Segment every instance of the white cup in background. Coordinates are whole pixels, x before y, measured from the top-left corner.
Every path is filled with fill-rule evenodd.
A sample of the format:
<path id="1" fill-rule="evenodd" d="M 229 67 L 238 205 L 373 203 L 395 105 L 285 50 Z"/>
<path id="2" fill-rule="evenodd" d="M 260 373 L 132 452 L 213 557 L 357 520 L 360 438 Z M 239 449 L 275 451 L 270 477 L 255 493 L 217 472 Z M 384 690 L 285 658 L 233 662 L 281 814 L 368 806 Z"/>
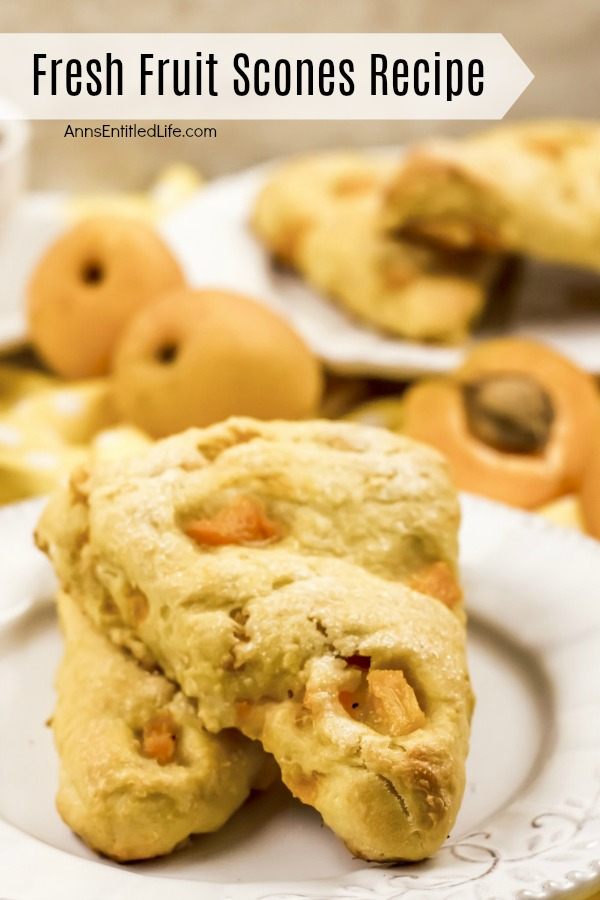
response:
<path id="1" fill-rule="evenodd" d="M 26 120 L 20 119 L 18 111 L 7 101 L 0 98 L 0 231 L 2 231 L 6 222 L 10 217 L 25 186 L 27 167 L 27 160 L 30 129 L 29 124 Z"/>

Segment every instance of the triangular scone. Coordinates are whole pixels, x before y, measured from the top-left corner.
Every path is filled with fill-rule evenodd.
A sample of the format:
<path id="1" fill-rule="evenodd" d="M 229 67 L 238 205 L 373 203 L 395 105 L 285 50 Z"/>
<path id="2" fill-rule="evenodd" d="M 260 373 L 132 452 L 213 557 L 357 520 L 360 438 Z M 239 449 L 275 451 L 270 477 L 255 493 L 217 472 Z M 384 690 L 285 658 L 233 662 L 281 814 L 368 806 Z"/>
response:
<path id="1" fill-rule="evenodd" d="M 38 541 L 54 561 L 59 578 L 92 616 L 111 604 L 164 670 L 196 704 L 201 721 L 211 732 L 234 726 L 261 742 L 281 766 L 283 780 L 300 799 L 314 806 L 357 856 L 379 860 L 420 859 L 437 850 L 452 825 L 462 796 L 472 700 L 466 666 L 460 594 L 456 579 L 458 505 L 441 459 L 432 451 L 406 439 L 348 423 L 260 423 L 249 420 L 233 420 L 202 431 L 191 431 L 157 445 L 138 458 L 81 472 L 50 504 L 38 528 Z"/>
<path id="2" fill-rule="evenodd" d="M 104 502 L 98 511 L 111 517 L 110 539 L 118 540 L 124 552 L 137 530 L 169 542 L 169 535 L 179 538 L 188 521 L 221 518 L 242 499 L 241 526 L 251 513 L 245 501 L 257 503 L 277 522 L 278 533 L 257 538 L 257 544 L 301 555 L 343 558 L 394 582 L 400 580 L 437 595 L 461 617 L 462 605 L 457 572 L 459 505 L 446 463 L 437 451 L 406 437 L 375 428 L 340 421 L 264 422 L 248 418 L 234 418 L 203 429 L 194 429 L 158 442 L 131 458 L 103 461 L 74 471 L 68 489 L 55 492 L 36 533 L 60 574 L 86 573 L 95 563 L 90 531 L 90 495 L 97 497 L 96 486 L 108 497 L 118 496 L 119 503 Z M 94 622 L 117 643 L 127 644 L 135 639 L 106 591 L 103 604 L 81 598 Z M 195 592 L 194 576 L 183 568 L 178 576 L 181 591 Z M 121 511 L 133 495 L 140 504 L 128 520 Z M 222 547 L 235 558 L 240 551 L 234 543 Z M 133 655 L 144 660 L 144 647 L 130 646 Z M 159 564 L 152 553 L 142 565 Z M 193 552 L 187 558 L 191 565 L 198 559 Z M 90 588 L 97 589 L 97 580 L 91 576 Z M 186 540 L 185 545 L 192 552 L 193 544 Z"/>
<path id="3" fill-rule="evenodd" d="M 389 332 L 413 339 L 456 341 L 464 337 L 469 325 L 483 307 L 486 290 L 497 266 L 490 256 L 475 252 L 449 254 L 433 246 L 387 234 L 381 223 L 381 209 L 385 188 L 398 165 L 388 160 L 372 158 L 358 154 L 326 153 L 291 161 L 274 172 L 257 198 L 252 219 L 255 232 L 277 259 L 294 268 L 316 289 L 328 295 L 358 317 Z"/>
<path id="4" fill-rule="evenodd" d="M 431 142 L 414 151 L 400 166 L 388 189 L 382 221 L 388 231 L 428 240 L 457 249 L 475 249 L 516 252 L 554 262 L 600 270 L 600 125 L 583 121 L 546 121 L 500 127 L 460 140 Z"/>
<path id="5" fill-rule="evenodd" d="M 253 786 L 261 781 L 267 760 L 259 745 L 232 731 L 212 735 L 203 728 L 192 704 L 175 685 L 159 673 L 147 671 L 98 631 L 68 594 L 58 596 L 58 609 L 66 647 L 56 680 L 57 700 L 52 725 L 60 760 L 60 783 L 56 803 L 63 820 L 93 849 L 120 861 L 141 859 L 167 854 L 190 834 L 216 831 L 245 800 Z"/>

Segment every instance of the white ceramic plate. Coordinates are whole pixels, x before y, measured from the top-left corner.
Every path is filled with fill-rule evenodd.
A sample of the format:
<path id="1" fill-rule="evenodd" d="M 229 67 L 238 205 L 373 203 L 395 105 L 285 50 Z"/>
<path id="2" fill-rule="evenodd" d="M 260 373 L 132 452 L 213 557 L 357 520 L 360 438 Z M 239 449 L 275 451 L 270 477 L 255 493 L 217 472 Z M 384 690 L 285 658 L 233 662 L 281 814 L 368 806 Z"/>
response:
<path id="1" fill-rule="evenodd" d="M 360 323 L 324 297 L 307 288 L 297 276 L 272 267 L 263 249 L 250 233 L 248 222 L 254 199 L 268 174 L 270 166 L 262 166 L 228 177 L 218 179 L 195 195 L 190 201 L 165 220 L 161 230 L 182 262 L 192 283 L 201 286 L 217 286 L 252 294 L 278 309 L 289 318 L 315 352 L 333 369 L 345 373 L 400 377 L 425 373 L 446 372 L 457 366 L 465 354 L 467 347 L 446 347 L 415 343 L 387 336 Z M 514 302 L 502 304 L 498 297 L 475 334 L 476 340 L 498 334 L 520 334 L 551 343 L 585 369 L 600 373 L 600 277 L 583 272 L 526 264 Z"/>
<path id="2" fill-rule="evenodd" d="M 4 620 L 0 635 L 0 896 L 9 900 L 170 900 L 429 900 L 521 900 L 589 896 L 600 881 L 600 544 L 534 517 L 467 496 L 463 498 L 462 563 L 470 615 L 470 661 L 477 697 L 466 796 L 457 824 L 443 850 L 425 864 L 387 868 L 354 860 L 314 813 L 291 799 L 281 787 L 249 802 L 219 834 L 197 838 L 168 859 L 123 867 L 98 858 L 80 843 L 61 822 L 53 807 L 58 766 L 45 722 L 53 707 L 52 676 L 61 650 L 54 613 L 47 601 L 52 581 L 43 558 L 31 545 L 30 533 L 39 509 L 38 501 L 0 510 L 0 542 L 3 574 L 0 591 Z"/>

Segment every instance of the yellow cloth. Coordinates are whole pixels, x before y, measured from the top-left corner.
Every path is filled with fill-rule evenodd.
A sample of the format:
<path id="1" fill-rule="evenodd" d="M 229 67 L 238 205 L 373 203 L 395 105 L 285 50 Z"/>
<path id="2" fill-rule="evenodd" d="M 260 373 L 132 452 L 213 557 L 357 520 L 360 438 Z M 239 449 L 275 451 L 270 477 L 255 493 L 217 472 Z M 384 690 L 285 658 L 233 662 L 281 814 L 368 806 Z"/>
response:
<path id="1" fill-rule="evenodd" d="M 63 382 L 53 377 L 8 366 L 0 366 L 0 502 L 6 503 L 46 493 L 67 477 L 71 469 L 85 459 L 90 450 L 115 457 L 149 440 L 137 428 L 119 424 L 112 402 L 109 379 L 97 379 L 80 382 Z"/>

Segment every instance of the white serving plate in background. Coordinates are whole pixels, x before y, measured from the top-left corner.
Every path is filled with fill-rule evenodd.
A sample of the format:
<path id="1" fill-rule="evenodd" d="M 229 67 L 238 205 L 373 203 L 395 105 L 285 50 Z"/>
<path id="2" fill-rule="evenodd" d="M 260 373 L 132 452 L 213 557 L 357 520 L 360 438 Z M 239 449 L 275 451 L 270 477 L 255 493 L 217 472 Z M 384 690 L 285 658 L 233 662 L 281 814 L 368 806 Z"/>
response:
<path id="1" fill-rule="evenodd" d="M 545 520 L 469 496 L 463 496 L 462 569 L 470 618 L 469 649 L 471 671 L 477 698 L 465 799 L 456 825 L 445 847 L 431 860 L 417 865 L 386 867 L 354 860 L 313 811 L 293 800 L 281 786 L 251 800 L 218 834 L 194 838 L 184 849 L 164 859 L 121 867 L 89 851 L 58 818 L 53 801 L 57 780 L 57 762 L 46 721 L 53 708 L 52 678 L 60 653 L 60 637 L 51 603 L 52 578 L 45 560 L 33 546 L 30 535 L 41 506 L 39 500 L 0 509 L 0 538 L 4 576 L 0 581 L 0 885 L 2 900 L 176 900 L 475 900 L 543 900 L 588 897 L 600 883 L 600 545 L 576 533 L 550 525 Z"/>
<path id="2" fill-rule="evenodd" d="M 449 372 L 459 364 L 470 346 L 447 347 L 416 343 L 387 336 L 357 321 L 335 304 L 307 287 L 295 274 L 274 268 L 247 225 L 254 199 L 271 166 L 261 166 L 210 182 L 160 224 L 161 232 L 179 258 L 192 284 L 230 289 L 250 294 L 280 311 L 300 331 L 315 353 L 336 371 L 349 374 L 401 378 L 424 374 Z M 550 343 L 584 369 L 600 374 L 600 275 L 526 263 L 515 298 L 503 306 L 499 296 L 472 337 L 475 341 L 498 335 L 518 334 Z M 25 293 L 29 275 L 43 251 L 74 219 L 66 194 L 32 193 L 23 198 L 0 236 L 0 352 L 26 340 Z"/>

